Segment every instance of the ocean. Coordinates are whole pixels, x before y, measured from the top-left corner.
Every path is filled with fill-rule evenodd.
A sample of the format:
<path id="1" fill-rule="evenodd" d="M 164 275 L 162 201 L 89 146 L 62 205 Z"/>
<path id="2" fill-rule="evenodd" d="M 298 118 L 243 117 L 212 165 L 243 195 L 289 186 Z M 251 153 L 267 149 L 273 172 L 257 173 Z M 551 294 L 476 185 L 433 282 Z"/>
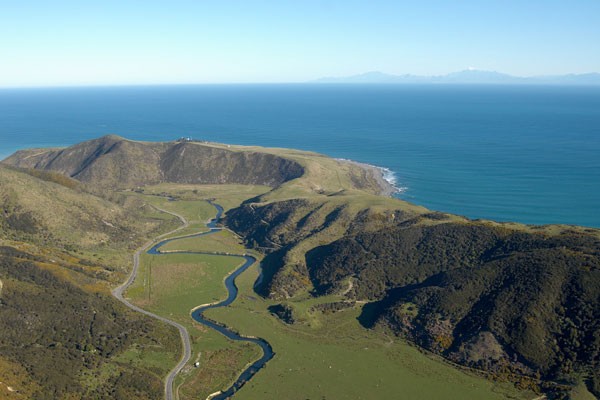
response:
<path id="1" fill-rule="evenodd" d="M 296 148 L 324 153 L 333 157 L 350 159 L 387 168 L 387 176 L 399 189 L 398 197 L 432 209 L 478 218 L 539 224 L 560 223 L 600 227 L 600 87 L 534 86 L 387 85 L 212 85 L 25 89 L 0 89 L 0 159 L 21 148 L 69 145 L 110 133 L 137 140 L 162 141 L 188 136 L 196 139 L 236 144 Z"/>

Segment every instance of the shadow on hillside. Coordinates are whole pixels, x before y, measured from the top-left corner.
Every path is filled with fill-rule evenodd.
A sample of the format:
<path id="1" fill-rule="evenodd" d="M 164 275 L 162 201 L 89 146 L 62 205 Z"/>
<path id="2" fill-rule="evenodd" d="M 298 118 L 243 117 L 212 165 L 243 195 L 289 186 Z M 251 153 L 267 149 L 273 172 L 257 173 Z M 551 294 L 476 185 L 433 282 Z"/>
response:
<path id="1" fill-rule="evenodd" d="M 254 292 L 263 297 L 268 297 L 270 293 L 271 284 L 274 276 L 281 268 L 283 264 L 283 259 L 287 251 L 287 248 L 282 248 L 265 256 L 261 263 L 261 276 L 254 285 Z"/>

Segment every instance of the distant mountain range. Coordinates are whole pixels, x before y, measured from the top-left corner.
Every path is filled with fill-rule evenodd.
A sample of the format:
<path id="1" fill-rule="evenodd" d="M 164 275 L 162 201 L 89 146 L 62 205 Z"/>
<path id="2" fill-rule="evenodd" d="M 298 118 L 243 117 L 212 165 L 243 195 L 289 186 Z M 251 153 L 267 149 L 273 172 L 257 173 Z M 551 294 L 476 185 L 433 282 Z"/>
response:
<path id="1" fill-rule="evenodd" d="M 376 71 L 367 72 L 362 74 L 344 77 L 324 77 L 311 82 L 313 83 L 345 83 L 368 84 L 380 83 L 391 84 L 540 84 L 563 85 L 600 85 L 600 73 L 573 74 L 548 76 L 519 77 L 493 71 L 488 71 L 470 69 L 466 70 L 437 76 L 424 76 L 407 74 L 403 75 L 394 75 Z"/>

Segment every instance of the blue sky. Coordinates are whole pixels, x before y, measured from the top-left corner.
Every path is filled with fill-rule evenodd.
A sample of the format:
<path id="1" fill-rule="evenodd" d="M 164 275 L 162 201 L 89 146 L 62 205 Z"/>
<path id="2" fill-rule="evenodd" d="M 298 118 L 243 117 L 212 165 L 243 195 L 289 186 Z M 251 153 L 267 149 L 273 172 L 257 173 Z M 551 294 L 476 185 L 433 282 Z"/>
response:
<path id="1" fill-rule="evenodd" d="M 499 71 L 521 76 L 570 73 L 600 72 L 600 1 L 511 0 L 497 1 L 345 1 L 254 1 L 111 0 L 95 1 L 0 0 L 0 86 L 33 86 L 178 83 L 266 82 L 300 82 L 327 76 L 342 76 L 376 70 L 396 74 L 408 73 L 426 75 L 442 74 L 470 68 Z"/>

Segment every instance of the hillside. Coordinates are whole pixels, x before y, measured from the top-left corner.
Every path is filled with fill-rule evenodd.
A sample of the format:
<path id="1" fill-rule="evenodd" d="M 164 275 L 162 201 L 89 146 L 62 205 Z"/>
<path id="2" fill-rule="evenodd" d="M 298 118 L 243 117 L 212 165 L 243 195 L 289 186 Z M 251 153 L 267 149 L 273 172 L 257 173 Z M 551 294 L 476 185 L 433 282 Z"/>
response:
<path id="1" fill-rule="evenodd" d="M 36 252 L 25 252 L 11 246 L 0 246 L 0 276 L 3 282 L 3 289 L 0 296 L 0 322 L 3 327 L 0 331 L 0 381 L 13 390 L 15 395 L 33 399 L 82 398 L 112 399 L 116 398 L 159 399 L 162 387 L 160 371 L 130 365 L 118 359 L 130 348 L 167 348 L 176 354 L 177 344 L 166 329 L 152 320 L 127 310 L 108 294 L 94 290 L 97 268 L 82 268 L 81 260 L 54 253 L 46 258 Z M 0 387 L 0 393 L 4 394 L 6 387 Z"/>
<path id="2" fill-rule="evenodd" d="M 132 188 L 158 182 L 264 183 L 272 188 L 268 192 L 250 199 L 226 213 L 226 225 L 244 239 L 246 245 L 266 254 L 262 264 L 263 273 L 256 290 L 264 296 L 282 302 L 276 310 L 284 310 L 285 320 L 293 325 L 306 320 L 301 313 L 318 312 L 325 314 L 347 307 L 362 307 L 360 321 L 365 328 L 391 333 L 464 366 L 480 369 L 495 379 L 507 379 L 561 398 L 567 396 L 570 387 L 582 381 L 598 396 L 600 392 L 600 270 L 600 231 L 574 226 L 532 226 L 469 219 L 430 210 L 379 194 L 387 192 L 377 169 L 302 151 L 188 142 L 156 143 L 133 142 L 110 136 L 60 150 L 19 152 L 5 161 L 10 164 L 60 172 L 87 184 Z M 291 306 L 307 298 L 325 298 L 333 294 L 346 300 L 341 303 L 324 303 L 315 308 Z M 141 161 L 120 163 L 120 159 Z M 275 167 L 269 169 L 266 159 Z"/>
<path id="3" fill-rule="evenodd" d="M 568 231 L 556 236 L 514 232 L 478 224 L 460 224 L 449 223 L 426 227 L 397 227 L 370 234 L 362 233 L 313 250 L 306 255 L 310 279 L 318 293 L 326 292 L 342 279 L 351 277 L 354 282 L 352 299 L 372 301 L 364 307 L 362 321 L 366 327 L 386 327 L 426 348 L 460 363 L 502 374 L 509 368 L 519 373 L 558 381 L 574 371 L 596 371 L 600 368 L 598 335 L 600 331 L 600 240 L 595 236 Z"/>
<path id="4" fill-rule="evenodd" d="M 140 245 L 149 235 L 157 231 L 164 222 L 160 219 L 150 219 L 142 217 L 140 213 L 152 211 L 148 206 L 122 198 L 117 194 L 104 193 L 105 199 L 89 193 L 87 188 L 76 181 L 55 173 L 33 170 L 20 170 L 0 165 L 0 239 L 19 240 L 69 251 L 104 253 L 114 265 L 122 268 L 129 263 L 129 254 L 120 254 L 122 250 L 130 251 Z"/>
<path id="5" fill-rule="evenodd" d="M 24 172 L 0 166 L 0 325 L 0 397 L 11 396 L 35 399 L 80 398 L 113 398 L 158 399 L 162 391 L 162 370 L 151 365 L 143 367 L 128 364 L 123 356 L 134 349 L 176 355 L 179 349 L 175 333 L 156 321 L 128 310 L 109 294 L 112 283 L 121 280 L 128 268 L 131 250 L 171 221 L 149 218 L 143 214 L 139 204 L 130 203 L 125 207 L 83 192 L 77 182 L 55 174 L 36 171 Z"/>
<path id="6" fill-rule="evenodd" d="M 234 183 L 276 186 L 286 181 L 299 177 L 303 172 L 301 166 L 287 159 L 264 153 L 252 152 L 235 152 L 194 142 L 184 141 L 165 143 L 152 143 L 131 141 L 114 135 L 110 135 L 62 149 L 39 149 L 19 151 L 2 162 L 17 167 L 53 171 L 86 183 L 109 188 L 126 188 L 164 182 L 205 184 L 210 183 Z"/>
<path id="7" fill-rule="evenodd" d="M 243 236 L 247 245 L 268 253 L 263 262 L 263 277 L 258 288 L 260 294 L 281 300 L 288 320 L 298 320 L 286 306 L 287 299 L 301 298 L 306 292 L 318 297 L 334 293 L 343 293 L 350 304 L 365 303 L 360 320 L 365 327 L 391 331 L 395 334 L 462 365 L 488 371 L 494 378 L 520 381 L 522 385 L 545 387 L 548 392 L 563 393 L 561 385 L 574 383 L 582 376 L 598 396 L 600 360 L 600 236 L 598 230 L 564 226 L 548 226 L 540 227 L 469 220 L 451 215 L 432 212 L 398 201 L 365 194 L 347 194 L 333 196 L 306 196 L 288 200 L 271 200 L 267 194 L 227 213 L 227 225 Z M 335 310 L 344 304 L 332 304 L 322 310 Z"/>

